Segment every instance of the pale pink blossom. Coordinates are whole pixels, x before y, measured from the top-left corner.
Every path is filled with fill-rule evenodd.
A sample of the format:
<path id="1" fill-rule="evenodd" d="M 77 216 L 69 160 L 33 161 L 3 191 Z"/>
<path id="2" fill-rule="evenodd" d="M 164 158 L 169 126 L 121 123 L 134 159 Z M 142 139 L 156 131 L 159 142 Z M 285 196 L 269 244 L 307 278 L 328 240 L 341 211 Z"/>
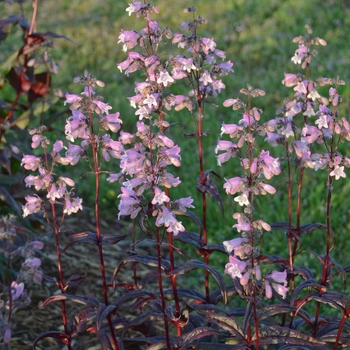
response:
<path id="1" fill-rule="evenodd" d="M 31 214 L 36 213 L 41 210 L 42 204 L 42 200 L 37 196 L 27 196 L 25 197 L 26 203 L 23 207 L 22 205 L 23 215 L 23 217 L 25 217 Z"/>
<path id="2" fill-rule="evenodd" d="M 14 301 L 21 297 L 24 291 L 24 284 L 23 282 L 18 284 L 16 281 L 12 281 L 11 285 L 11 289 L 12 299 Z"/>
<path id="3" fill-rule="evenodd" d="M 174 79 L 170 76 L 168 72 L 164 70 L 165 71 L 161 71 L 157 80 L 158 85 L 159 84 L 163 84 L 166 87 L 169 83 L 173 83 L 174 81 Z"/>
<path id="4" fill-rule="evenodd" d="M 240 238 L 235 238 L 229 241 L 224 241 L 223 244 L 225 248 L 225 250 L 229 253 L 231 253 L 235 248 L 239 246 L 243 243 L 247 242 L 249 240 L 246 238 L 242 238 L 238 237 Z"/>
<path id="5" fill-rule="evenodd" d="M 68 196 L 65 198 L 64 211 L 62 211 L 68 215 L 69 215 L 73 213 L 77 213 L 78 211 L 83 209 L 81 202 L 82 204 L 82 199 L 77 197 L 78 198 L 71 198 Z"/>
<path id="6" fill-rule="evenodd" d="M 25 169 L 34 171 L 37 170 L 40 165 L 42 161 L 41 158 L 31 155 L 23 155 L 22 162 L 21 160 L 21 165 L 24 166 Z"/>
<path id="7" fill-rule="evenodd" d="M 345 172 L 344 171 L 344 166 L 342 166 L 336 165 L 332 172 L 331 171 L 330 176 L 334 176 L 336 180 L 340 179 L 340 177 L 341 177 L 345 178 L 346 176 Z"/>
<path id="8" fill-rule="evenodd" d="M 237 257 L 229 255 L 229 264 L 228 262 L 225 266 L 225 273 L 231 276 L 232 279 L 236 278 L 241 278 L 242 276 L 242 274 L 245 270 L 248 264 L 245 262 L 238 259 Z"/>
<path id="9" fill-rule="evenodd" d="M 166 195 L 164 191 L 163 191 L 157 187 L 155 187 L 154 190 L 154 195 L 153 199 L 151 203 L 154 205 L 157 204 L 161 205 L 165 202 L 169 202 L 170 200 L 170 198 Z"/>
<path id="10" fill-rule="evenodd" d="M 232 195 L 240 191 L 244 188 L 244 184 L 245 184 L 246 180 L 245 178 L 235 177 L 230 179 L 226 179 L 225 178 L 226 182 L 223 186 L 223 187 L 226 191 L 227 194 L 231 194 Z"/>

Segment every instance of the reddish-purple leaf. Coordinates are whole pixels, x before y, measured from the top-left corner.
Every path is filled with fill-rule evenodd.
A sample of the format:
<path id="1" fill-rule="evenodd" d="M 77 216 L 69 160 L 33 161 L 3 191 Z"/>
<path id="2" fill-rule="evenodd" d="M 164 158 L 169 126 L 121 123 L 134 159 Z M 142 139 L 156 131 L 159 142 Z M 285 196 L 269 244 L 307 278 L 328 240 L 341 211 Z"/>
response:
<path id="1" fill-rule="evenodd" d="M 66 300 L 70 300 L 90 307 L 94 307 L 97 308 L 99 304 L 98 300 L 92 295 L 90 294 L 83 296 L 64 294 L 58 294 L 60 295 L 55 295 L 50 297 L 43 302 L 40 307 L 44 307 L 54 302 L 56 302 Z"/>
<path id="2" fill-rule="evenodd" d="M 62 253 L 64 252 L 73 245 L 77 243 L 88 243 L 96 245 L 100 244 L 98 243 L 97 234 L 93 232 L 84 231 L 86 232 L 77 233 L 67 237 L 73 241 L 69 243 L 63 248 Z"/>
<path id="3" fill-rule="evenodd" d="M 203 193 L 207 193 L 217 201 L 222 212 L 223 217 L 224 215 L 224 209 L 222 199 L 220 194 L 213 180 L 210 176 L 211 172 L 215 175 L 220 178 L 220 176 L 214 171 L 210 169 L 210 170 L 205 171 L 204 176 L 204 183 L 202 183 L 200 175 L 197 179 L 197 185 L 196 187 L 199 192 Z"/>
<path id="4" fill-rule="evenodd" d="M 75 286 L 80 284 L 81 283 L 86 279 L 87 275 L 87 273 L 82 274 L 84 275 L 77 275 L 75 274 L 70 277 L 65 283 L 65 290 L 69 287 Z"/>
<path id="5" fill-rule="evenodd" d="M 217 324 L 220 328 L 229 332 L 234 336 L 241 342 L 245 343 L 246 342 L 245 335 L 243 328 L 239 322 L 232 316 L 227 316 L 214 313 L 206 313 L 201 315 L 210 322 L 212 321 L 213 322 Z"/>
<path id="6" fill-rule="evenodd" d="M 115 244 L 124 239 L 129 235 L 127 234 L 122 235 L 112 234 L 103 234 L 105 235 L 101 235 L 101 240 L 100 245 L 111 245 Z"/>
<path id="7" fill-rule="evenodd" d="M 295 289 L 290 298 L 290 304 L 292 308 L 295 305 L 296 299 L 301 291 L 306 288 L 314 288 L 319 291 L 324 291 L 324 289 L 325 287 L 321 285 L 314 280 L 308 280 L 301 282 Z"/>
<path id="8" fill-rule="evenodd" d="M 113 304 L 117 307 L 118 307 L 121 305 L 123 305 L 130 300 L 137 299 L 143 297 L 148 297 L 148 299 L 157 299 L 157 297 L 153 292 L 140 289 L 142 290 L 134 290 L 127 293 L 118 298 Z"/>
<path id="9" fill-rule="evenodd" d="M 221 333 L 220 332 L 209 327 L 200 327 L 195 329 L 188 333 L 184 334 L 181 338 L 180 347 L 178 348 L 183 349 L 185 349 L 189 345 L 196 341 L 196 340 L 204 337 L 211 336 L 219 335 Z"/>
<path id="10" fill-rule="evenodd" d="M 103 321 L 109 314 L 111 312 L 116 309 L 116 306 L 114 305 L 110 305 L 106 306 L 105 304 L 101 303 L 100 303 L 98 307 L 98 309 L 96 319 L 96 329 L 99 331 L 101 327 Z"/>
<path id="11" fill-rule="evenodd" d="M 217 282 L 222 294 L 224 302 L 227 303 L 226 284 L 223 276 L 211 266 L 199 261 L 195 260 L 189 260 L 182 266 L 169 272 L 170 275 L 173 275 L 184 274 L 195 269 L 202 268 L 206 269 L 213 276 L 216 281 Z"/>
<path id="12" fill-rule="evenodd" d="M 35 102 L 38 99 L 44 96 L 48 93 L 50 86 L 51 81 L 50 74 L 49 72 L 44 72 L 42 73 L 36 74 L 34 77 L 34 82 L 31 86 L 30 90 L 28 92 L 28 100 L 31 104 Z"/>
<path id="13" fill-rule="evenodd" d="M 84 331 L 87 323 L 90 319 L 96 315 L 96 313 L 92 308 L 88 308 L 83 310 L 77 314 L 73 316 L 68 324 L 68 328 L 72 337 L 78 333 Z"/>
<path id="14" fill-rule="evenodd" d="M 158 259 L 159 258 L 146 255 L 142 256 L 133 256 L 126 258 L 122 260 L 114 271 L 112 279 L 114 281 L 117 275 L 120 271 L 122 267 L 128 263 L 133 262 L 141 263 L 152 267 L 158 267 Z M 162 259 L 161 262 L 161 268 L 166 272 L 170 270 L 170 263 L 168 260 Z"/>
<path id="15" fill-rule="evenodd" d="M 203 240 L 199 234 L 194 232 L 188 231 L 182 231 L 184 232 L 179 232 L 178 234 L 173 236 L 173 239 L 176 240 L 180 241 L 184 243 L 191 244 L 195 245 L 197 248 L 200 248 L 204 245 Z"/>
<path id="16" fill-rule="evenodd" d="M 114 350 L 113 346 L 111 344 L 108 334 L 102 330 L 100 330 L 96 332 L 96 334 L 102 346 L 102 350 Z"/>
<path id="17" fill-rule="evenodd" d="M 34 341 L 33 345 L 33 349 L 35 350 L 38 342 L 46 338 L 51 338 L 56 339 L 60 341 L 64 344 L 66 345 L 70 344 L 71 339 L 71 335 L 56 331 L 48 331 L 50 332 L 45 332 L 40 334 Z"/>
<path id="18" fill-rule="evenodd" d="M 320 346 L 325 345 L 325 342 L 316 339 L 310 336 L 291 329 L 290 328 L 275 326 L 269 326 L 271 327 L 266 327 L 259 329 L 258 336 L 260 344 L 289 344 L 307 346 Z M 254 333 L 253 338 L 252 336 L 251 342 L 254 343 L 257 335 Z"/>

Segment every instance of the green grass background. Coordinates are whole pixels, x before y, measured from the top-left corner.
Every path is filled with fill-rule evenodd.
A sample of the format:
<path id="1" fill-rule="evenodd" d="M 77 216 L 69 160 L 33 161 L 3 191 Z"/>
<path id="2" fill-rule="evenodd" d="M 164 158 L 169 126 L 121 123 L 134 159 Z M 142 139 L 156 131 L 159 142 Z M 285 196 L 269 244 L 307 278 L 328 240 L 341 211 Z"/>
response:
<path id="1" fill-rule="evenodd" d="M 214 151 L 222 122 L 235 124 L 240 118 L 240 114 L 221 106 L 224 99 L 237 97 L 240 89 L 248 84 L 266 90 L 266 96 L 255 101 L 256 106 L 263 109 L 262 120 L 272 119 L 286 97 L 292 97 L 292 91 L 281 84 L 284 72 L 297 73 L 299 68 L 289 60 L 297 46 L 291 41 L 296 36 L 306 34 L 305 23 L 310 25 L 315 35 L 328 41 L 327 47 L 318 47 L 319 54 L 311 68 L 311 74 L 314 79 L 320 76 L 329 77 L 339 76 L 349 84 L 350 73 L 350 2 L 331 0 L 218 0 L 170 1 L 160 0 L 154 3 L 161 13 L 152 17 L 162 26 L 168 25 L 173 32 L 177 32 L 182 22 L 190 19 L 190 15 L 182 13 L 183 8 L 194 5 L 199 15 L 207 18 L 208 24 L 200 28 L 199 36 L 214 38 L 218 48 L 227 52 L 227 58 L 233 62 L 235 73 L 223 78 L 227 89 L 214 101 L 215 105 L 206 105 L 204 128 L 211 131 L 205 139 L 205 168 L 214 170 L 222 176 L 228 178 L 242 174 L 237 162 L 232 160 L 221 168 L 217 166 Z M 86 69 L 99 79 L 105 82 L 106 87 L 100 91 L 113 108 L 111 112 L 120 111 L 124 130 L 132 132 L 137 119 L 126 97 L 134 95 L 134 82 L 143 80 L 137 73 L 128 77 L 119 72 L 115 64 L 124 60 L 127 56 L 117 42 L 120 29 L 129 30 L 139 30 L 145 26 L 144 20 L 128 16 L 126 11 L 127 1 L 101 0 L 62 0 L 58 1 L 40 1 L 37 23 L 37 32 L 51 31 L 69 38 L 75 43 L 62 39 L 55 40 L 49 52 L 51 58 L 58 62 L 59 74 L 54 76 L 52 86 L 66 92 L 80 92 L 78 85 L 72 83 L 73 78 L 80 75 Z M 332 226 L 337 235 L 337 244 L 333 254 L 340 264 L 349 265 L 350 242 L 349 238 L 350 224 L 349 200 L 350 186 L 347 180 L 335 181 L 332 208 Z M 181 135 L 181 128 L 175 126 L 172 130 L 175 139 L 182 149 L 182 167 L 173 171 L 184 182 L 170 193 L 175 197 L 185 197 L 191 195 L 195 198 L 196 212 L 200 216 L 200 198 L 195 189 L 198 172 L 195 139 L 184 139 Z M 302 208 L 302 224 L 314 222 L 325 223 L 326 181 L 326 172 L 306 170 Z M 231 215 L 242 209 L 222 191 L 223 180 L 216 180 L 225 204 L 225 217 L 221 217 L 220 211 L 214 200 L 208 199 L 208 218 L 209 240 L 213 243 L 237 237 L 237 233 L 230 227 L 235 223 Z M 278 191 L 276 195 L 256 199 L 256 218 L 261 218 L 270 223 L 287 220 L 287 205 L 286 186 L 282 176 L 273 182 Z M 102 189 L 103 218 L 112 219 L 117 216 L 118 192 L 117 186 L 106 183 Z M 282 231 L 275 231 L 264 235 L 262 251 L 287 256 L 287 243 Z M 318 230 L 303 238 L 304 249 L 313 249 L 320 254 L 325 250 L 325 231 Z M 169 121 L 177 121 L 184 126 L 184 132 L 193 132 L 190 116 L 186 111 L 170 113 Z M 84 198 L 85 204 L 92 204 L 91 183 L 84 177 L 77 186 L 76 193 Z M 338 111 L 347 118 L 350 112 L 350 86 L 346 85 L 340 89 L 344 100 Z M 15 48 L 14 44 L 21 33 L 14 30 L 13 39 L 2 44 L 1 60 Z M 19 5 L 0 2 L 0 11 L 5 14 L 18 13 Z M 305 253 L 299 260 L 300 264 L 316 266 L 315 258 Z M 223 256 L 213 260 L 223 272 L 225 261 Z M 24 11 L 30 19 L 31 1 L 24 3 Z M 175 54 L 177 50 L 169 44 L 164 49 L 164 58 L 169 51 Z M 344 144 L 343 151 L 350 157 L 349 144 Z M 63 116 L 56 125 L 61 127 L 65 121 Z M 280 150 L 273 148 L 270 153 L 278 155 Z M 268 145 L 260 142 L 259 147 L 268 149 Z M 191 223 L 185 222 L 192 230 L 196 229 Z M 183 88 L 177 88 L 176 92 L 187 91 Z"/>

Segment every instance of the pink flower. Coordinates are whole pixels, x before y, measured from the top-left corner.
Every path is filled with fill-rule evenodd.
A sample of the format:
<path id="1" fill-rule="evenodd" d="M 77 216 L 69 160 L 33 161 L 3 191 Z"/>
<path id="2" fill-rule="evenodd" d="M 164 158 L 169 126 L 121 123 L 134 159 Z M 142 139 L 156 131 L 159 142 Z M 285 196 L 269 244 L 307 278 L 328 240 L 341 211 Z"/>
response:
<path id="1" fill-rule="evenodd" d="M 250 231 L 251 228 L 249 223 L 244 221 L 240 219 L 237 219 L 238 223 L 232 226 L 234 227 L 232 228 L 236 228 L 238 232 L 245 231 Z"/>
<path id="2" fill-rule="evenodd" d="M 259 183 L 259 187 L 261 188 L 260 191 L 261 194 L 264 195 L 267 193 L 271 194 L 275 194 L 276 193 L 276 189 L 272 186 L 268 184 L 262 183 L 263 182 Z"/>
<path id="3" fill-rule="evenodd" d="M 132 143 L 134 139 L 134 135 L 130 133 L 122 131 L 120 131 L 120 135 L 119 140 L 123 145 L 130 144 Z"/>
<path id="4" fill-rule="evenodd" d="M 98 100 L 93 100 L 93 104 L 94 103 L 96 107 L 95 108 L 95 112 L 98 114 L 107 114 L 108 116 L 109 112 L 108 112 L 111 108 L 112 110 L 112 107 L 108 105 L 108 104 Z"/>
<path id="5" fill-rule="evenodd" d="M 107 134 L 102 137 L 102 146 L 103 150 L 102 151 L 104 159 L 108 162 L 110 161 L 110 155 L 114 158 L 119 159 L 124 149 L 123 145 L 118 141 L 111 140 L 110 135 Z"/>
<path id="6" fill-rule="evenodd" d="M 245 262 L 238 259 L 237 257 L 229 255 L 229 264 L 228 262 L 225 266 L 225 273 L 231 276 L 232 279 L 237 278 L 235 277 L 241 278 L 242 276 L 242 274 L 245 270 L 248 264 Z"/>
<path id="7" fill-rule="evenodd" d="M 268 299 L 272 298 L 273 295 L 271 286 L 268 280 L 265 280 L 265 294 Z"/>
<path id="8" fill-rule="evenodd" d="M 170 83 L 174 82 L 174 80 L 169 74 L 166 70 L 162 71 L 161 71 L 158 77 L 157 82 L 159 84 L 163 84 L 165 87 Z"/>
<path id="9" fill-rule="evenodd" d="M 135 1 L 131 4 L 129 4 L 129 6 L 126 10 L 128 13 L 130 17 L 132 13 L 137 13 L 142 8 L 143 4 L 142 2 Z"/>
<path id="10" fill-rule="evenodd" d="M 224 241 L 223 244 L 225 248 L 225 250 L 229 253 L 231 253 L 235 248 L 239 246 L 243 243 L 248 241 L 248 239 L 246 238 L 235 238 L 229 241 Z"/>
<path id="11" fill-rule="evenodd" d="M 118 206 L 119 213 L 118 214 L 118 221 L 120 218 L 120 216 L 125 215 L 130 215 L 131 219 L 132 219 L 136 218 L 137 214 L 141 211 L 142 207 L 140 200 L 137 194 L 134 190 L 123 187 L 121 187 L 121 189 L 122 193 L 117 198 L 121 198 L 120 202 Z"/>
<path id="12" fill-rule="evenodd" d="M 109 114 L 101 119 L 100 124 L 101 122 L 101 128 L 105 129 L 106 130 L 110 130 L 113 132 L 118 132 L 121 126 L 122 122 L 123 121 L 119 119 L 120 114 L 118 111 L 117 113 L 111 114 Z"/>
<path id="13" fill-rule="evenodd" d="M 68 161 L 71 165 L 73 165 L 77 164 L 81 157 L 85 155 L 85 153 L 86 153 L 84 149 L 77 145 L 71 144 L 69 144 L 68 149 L 65 154 Z"/>
<path id="14" fill-rule="evenodd" d="M 140 35 L 135 31 L 125 31 L 121 29 L 120 36 L 119 34 L 118 40 L 119 38 L 118 43 L 122 43 L 123 45 L 123 51 L 126 52 L 126 51 L 131 49 L 137 45 L 140 38 Z"/>
<path id="15" fill-rule="evenodd" d="M 285 77 L 281 84 L 283 84 L 288 87 L 292 87 L 296 85 L 297 84 L 299 80 L 297 75 L 293 74 L 284 73 L 284 77 Z"/>
<path id="16" fill-rule="evenodd" d="M 34 155 L 23 155 L 22 162 L 21 160 L 21 165 L 24 166 L 25 169 L 35 171 L 40 165 L 42 161 L 41 158 L 33 156 Z"/>
<path id="17" fill-rule="evenodd" d="M 68 215 L 70 215 L 73 213 L 77 213 L 78 211 L 83 209 L 81 203 L 82 203 L 82 199 L 77 197 L 78 198 L 70 198 L 68 195 L 65 199 L 64 211 L 62 211 Z"/>
<path id="18" fill-rule="evenodd" d="M 181 211 L 186 212 L 186 208 L 194 208 L 194 206 L 192 204 L 194 200 L 190 197 L 184 197 L 186 198 L 181 198 L 174 201 L 174 204 L 178 206 Z"/>
<path id="19" fill-rule="evenodd" d="M 336 181 L 337 180 L 341 178 L 339 177 L 341 177 L 345 178 L 346 176 L 346 175 L 344 171 L 344 166 L 342 166 L 336 165 L 334 169 L 330 174 L 330 176 L 335 176 Z"/>
<path id="20" fill-rule="evenodd" d="M 23 213 L 23 217 L 25 217 L 31 214 L 36 213 L 41 210 L 42 202 L 42 200 L 37 196 L 26 196 L 25 198 L 27 202 L 24 206 L 22 206 Z"/>
<path id="21" fill-rule="evenodd" d="M 169 202 L 170 200 L 170 198 L 166 195 L 164 191 L 163 191 L 157 187 L 155 187 L 155 194 L 153 199 L 151 203 L 154 205 L 157 204 L 161 205 L 165 202 Z"/>
<path id="22" fill-rule="evenodd" d="M 245 129 L 241 126 L 239 126 L 235 124 L 223 124 L 221 128 L 221 136 L 224 134 L 229 134 L 231 138 L 236 137 L 239 135 L 240 131 L 242 131 Z"/>
<path id="23" fill-rule="evenodd" d="M 272 290 L 269 282 L 268 279 L 272 279 L 274 281 L 283 284 L 272 283 L 272 286 L 278 294 L 282 296 L 283 300 L 286 296 L 287 291 L 288 292 L 289 288 L 285 286 L 287 286 L 287 282 L 286 277 L 287 279 L 287 273 L 285 269 L 283 272 L 274 271 L 266 276 L 265 285 L 265 293 L 267 298 L 271 298 L 272 296 Z"/>
<path id="24" fill-rule="evenodd" d="M 80 104 L 83 98 L 75 94 L 72 94 L 66 93 L 65 98 L 66 96 L 66 102 L 65 100 L 64 105 L 66 105 L 66 103 L 72 104 L 75 108 L 79 108 Z"/>
<path id="25" fill-rule="evenodd" d="M 282 283 L 285 287 L 287 284 L 287 279 L 286 281 L 287 276 L 287 272 L 285 269 L 283 272 L 279 272 L 274 270 L 270 274 L 266 275 L 266 279 L 267 278 L 274 280 L 275 282 Z"/>
<path id="26" fill-rule="evenodd" d="M 199 81 L 203 82 L 203 83 L 206 87 L 208 84 L 213 82 L 213 81 L 210 74 L 206 69 L 205 71 L 200 78 Z"/>
<path id="27" fill-rule="evenodd" d="M 159 152 L 162 157 L 166 162 L 167 164 L 171 164 L 171 163 L 177 167 L 179 167 L 181 164 L 181 158 L 180 154 L 179 154 L 181 150 L 179 146 L 177 146 L 177 145 L 173 147 L 168 149 L 163 149 Z"/>
<path id="28" fill-rule="evenodd" d="M 226 180 L 225 178 L 226 182 L 223 186 L 223 187 L 226 191 L 227 194 L 231 194 L 232 195 L 240 191 L 244 188 L 244 184 L 245 184 L 246 180 L 245 178 L 235 177 L 230 179 Z"/>
<path id="29" fill-rule="evenodd" d="M 11 284 L 11 289 L 12 299 L 13 301 L 18 299 L 19 298 L 20 298 L 23 293 L 24 289 L 24 283 L 17 284 L 17 282 L 13 281 Z"/>
<path id="30" fill-rule="evenodd" d="M 29 258 L 31 259 L 28 259 L 24 262 L 24 266 L 31 268 L 39 268 L 41 265 L 41 260 L 38 258 Z"/>

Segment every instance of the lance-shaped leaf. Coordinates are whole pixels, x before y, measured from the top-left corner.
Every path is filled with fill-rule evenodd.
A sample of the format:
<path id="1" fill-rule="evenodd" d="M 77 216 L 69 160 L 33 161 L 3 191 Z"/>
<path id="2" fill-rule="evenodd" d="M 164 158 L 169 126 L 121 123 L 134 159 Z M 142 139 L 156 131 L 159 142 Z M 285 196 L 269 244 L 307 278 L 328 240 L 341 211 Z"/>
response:
<path id="1" fill-rule="evenodd" d="M 239 322 L 232 316 L 228 316 L 212 313 L 204 313 L 206 314 L 201 314 L 207 321 L 216 323 L 220 328 L 229 332 L 234 336 L 241 342 L 245 343 L 246 341 L 243 328 Z"/>
<path id="2" fill-rule="evenodd" d="M 302 282 L 296 287 L 291 296 L 290 303 L 290 304 L 292 308 L 295 304 L 296 299 L 301 291 L 306 288 L 314 288 L 318 290 L 319 291 L 324 291 L 324 289 L 325 287 L 321 285 L 314 280 L 307 280 Z"/>
<path id="3" fill-rule="evenodd" d="M 70 344 L 71 339 L 71 335 L 56 331 L 50 331 L 48 332 L 41 333 L 34 341 L 33 344 L 33 349 L 35 350 L 38 342 L 46 338 L 51 338 L 56 339 L 60 341 L 64 344 L 66 345 Z"/>
<path id="4" fill-rule="evenodd" d="M 179 299 L 183 301 L 189 302 L 193 302 L 197 304 L 199 304 L 206 303 L 206 299 L 205 295 L 194 289 L 180 288 L 178 288 L 177 291 Z M 166 299 L 173 300 L 174 298 L 174 293 L 172 289 L 170 291 L 170 289 L 164 291 L 164 296 Z"/>
<path id="5" fill-rule="evenodd" d="M 341 333 L 338 343 L 343 345 L 342 347 L 346 349 L 346 347 L 349 348 L 350 344 L 350 334 L 345 333 Z M 337 338 L 337 332 L 333 333 L 331 333 L 320 337 L 319 339 L 325 342 L 330 343 L 335 343 L 335 342 Z"/>
<path id="6" fill-rule="evenodd" d="M 339 328 L 339 321 L 335 320 L 334 321 L 330 321 L 319 324 L 318 327 L 315 337 L 318 339 L 323 336 L 329 334 L 333 334 L 338 332 Z M 350 333 L 350 324 L 347 322 L 346 321 L 343 325 L 343 330 L 348 331 L 346 332 Z"/>
<path id="7" fill-rule="evenodd" d="M 101 240 L 99 244 L 99 245 L 103 246 L 104 245 L 113 245 L 124 239 L 129 235 L 127 234 L 123 234 L 119 235 L 115 234 L 103 234 L 105 235 L 101 235 Z"/>
<path id="8" fill-rule="evenodd" d="M 290 313 L 291 312 L 296 311 L 296 307 L 292 307 L 288 304 L 279 304 L 275 305 L 270 305 L 265 307 L 258 311 L 257 316 L 259 323 L 267 318 L 280 314 Z M 308 325 L 313 325 L 308 314 L 305 310 L 302 309 L 297 313 L 301 316 L 310 324 Z"/>
<path id="9" fill-rule="evenodd" d="M 305 347 L 300 345 L 297 346 L 293 345 L 285 345 L 283 346 L 282 347 L 278 349 L 281 350 L 310 350 L 310 348 L 309 347 Z"/>
<path id="10" fill-rule="evenodd" d="M 248 300 L 248 304 L 245 311 L 243 322 L 243 328 L 244 334 L 247 334 L 249 326 L 250 326 L 252 317 L 253 317 L 253 302 L 252 300 Z"/>
<path id="11" fill-rule="evenodd" d="M 203 247 L 204 243 L 203 240 L 199 234 L 194 232 L 188 231 L 182 231 L 184 232 L 179 232 L 178 234 L 173 236 L 173 240 L 177 240 L 183 242 L 183 243 L 192 244 L 199 248 Z"/>
<path id="12" fill-rule="evenodd" d="M 96 332 L 96 334 L 102 346 L 102 349 L 105 350 L 114 350 L 114 348 L 111 344 L 108 334 L 104 331 L 102 330 L 100 330 Z"/>
<path id="13" fill-rule="evenodd" d="M 100 303 L 98 307 L 98 309 L 96 319 L 96 329 L 99 331 L 101 328 L 102 323 L 105 318 L 109 315 L 109 313 L 116 309 L 116 306 L 114 305 L 110 305 L 106 306 L 105 304 L 101 303 Z"/>
<path id="14" fill-rule="evenodd" d="M 154 311 L 153 310 L 148 312 L 143 313 L 135 318 L 131 321 L 130 322 L 128 327 L 130 328 L 131 327 L 144 324 L 148 321 L 163 321 L 164 319 L 164 314 L 160 312 Z"/>
<path id="15" fill-rule="evenodd" d="M 347 308 L 350 307 L 350 298 L 347 296 L 341 293 L 335 292 L 324 292 L 321 297 L 319 294 L 308 295 L 307 297 L 310 299 L 318 301 L 318 302 L 326 304 L 341 311 L 343 315 L 346 313 Z"/>
<path id="16" fill-rule="evenodd" d="M 204 236 L 203 235 L 203 227 L 202 223 L 196 214 L 186 209 L 185 211 L 174 208 L 172 208 L 172 211 L 174 215 L 179 216 L 183 216 L 187 217 L 191 219 L 198 225 L 200 232 L 200 237 Z"/>
<path id="17" fill-rule="evenodd" d="M 157 297 L 153 292 L 146 290 L 141 289 L 139 290 L 134 290 L 127 293 L 118 298 L 113 304 L 117 307 L 124 304 L 129 301 L 134 299 L 144 297 L 149 297 L 147 298 L 156 300 L 158 298 Z"/>
<path id="18" fill-rule="evenodd" d="M 169 272 L 170 275 L 186 274 L 185 273 L 193 270 L 199 268 L 203 268 L 207 270 L 213 276 L 216 281 L 217 282 L 222 294 L 224 302 L 227 303 L 226 283 L 223 277 L 219 272 L 209 265 L 208 265 L 203 262 L 202 262 L 195 260 L 189 260 L 181 267 Z"/>
<path id="19" fill-rule="evenodd" d="M 117 275 L 120 271 L 122 267 L 128 263 L 133 262 L 140 263 L 153 267 L 158 267 L 158 258 L 147 255 L 140 256 L 136 255 L 138 256 L 133 256 L 123 259 L 119 264 L 114 271 L 112 279 L 114 281 Z M 168 260 L 162 259 L 161 262 L 161 269 L 165 271 L 166 272 L 170 270 L 170 263 Z"/>
<path id="20" fill-rule="evenodd" d="M 96 315 L 96 312 L 91 308 L 87 308 L 72 317 L 68 324 L 68 328 L 72 337 L 78 333 L 84 331 L 88 321 L 94 316 Z"/>
<path id="21" fill-rule="evenodd" d="M 211 343 L 201 343 L 197 344 L 195 349 L 198 350 L 236 350 L 234 349 L 241 350 L 246 350 L 247 348 L 246 346 L 229 344 Z"/>
<path id="22" fill-rule="evenodd" d="M 222 253 L 226 255 L 228 254 L 223 244 L 219 243 L 217 244 L 209 244 L 205 245 L 202 247 L 197 249 L 198 254 L 201 256 L 207 256 L 211 255 L 214 251 L 217 251 Z"/>
<path id="23" fill-rule="evenodd" d="M 159 343 L 163 341 L 165 341 L 165 336 L 154 336 L 152 337 L 147 337 L 123 338 L 123 341 L 126 346 L 127 349 L 133 349 L 140 348 L 140 345 L 143 345 L 143 343 L 148 344 L 154 344 Z"/>
<path id="24" fill-rule="evenodd" d="M 275 326 L 271 326 L 269 327 L 265 327 L 258 332 L 259 343 L 264 345 L 269 344 L 286 344 L 308 346 L 320 346 L 325 345 L 325 342 L 316 339 L 310 336 L 288 328 Z M 252 336 L 251 342 L 254 343 L 257 336 L 254 332 L 253 338 Z"/>
<path id="25" fill-rule="evenodd" d="M 187 346 L 191 344 L 197 340 L 208 336 L 218 335 L 221 333 L 209 327 L 199 327 L 183 335 L 179 343 L 179 348 L 182 349 L 187 349 Z"/>
<path id="26" fill-rule="evenodd" d="M 331 264 L 333 264 L 336 268 L 338 271 L 334 276 L 341 274 L 341 275 L 343 279 L 343 288 L 345 292 L 346 286 L 347 278 L 345 269 L 339 264 L 336 262 L 330 257 L 329 256 Z"/>
<path id="27" fill-rule="evenodd" d="M 89 294 L 85 296 L 72 295 L 68 294 L 58 294 L 60 295 L 55 295 L 50 297 L 43 302 L 40 307 L 44 307 L 54 302 L 56 302 L 66 300 L 70 300 L 74 302 L 82 304 L 90 307 L 97 308 L 98 308 L 99 302 L 92 294 Z"/>
<path id="28" fill-rule="evenodd" d="M 212 304 L 216 305 L 217 304 L 221 301 L 222 301 L 222 297 L 221 290 L 219 289 L 211 293 L 209 297 L 209 303 Z M 227 286 L 226 289 L 227 297 L 229 298 L 233 296 L 237 296 L 238 294 L 238 293 L 235 286 L 233 285 L 229 285 L 231 286 Z"/>
<path id="29" fill-rule="evenodd" d="M 84 275 L 75 275 L 77 274 L 72 275 L 65 283 L 65 287 L 64 290 L 65 290 L 69 287 L 76 286 L 83 282 L 86 278 L 87 277 L 87 273 L 82 274 Z"/>
<path id="30" fill-rule="evenodd" d="M 221 177 L 214 171 L 210 169 L 204 172 L 204 183 L 202 183 L 200 175 L 197 179 L 197 185 L 196 187 L 199 192 L 203 193 L 207 193 L 216 200 L 219 205 L 220 208 L 223 216 L 224 216 L 224 209 L 222 199 L 220 194 L 213 180 L 210 176 L 211 172 L 219 178 Z"/>
<path id="31" fill-rule="evenodd" d="M 96 245 L 99 245 L 98 239 L 96 233 L 92 232 L 85 231 L 85 232 L 78 233 L 71 235 L 68 238 L 73 241 L 72 242 L 68 243 L 62 251 L 62 253 L 66 251 L 68 248 L 77 243 L 88 243 Z"/>

